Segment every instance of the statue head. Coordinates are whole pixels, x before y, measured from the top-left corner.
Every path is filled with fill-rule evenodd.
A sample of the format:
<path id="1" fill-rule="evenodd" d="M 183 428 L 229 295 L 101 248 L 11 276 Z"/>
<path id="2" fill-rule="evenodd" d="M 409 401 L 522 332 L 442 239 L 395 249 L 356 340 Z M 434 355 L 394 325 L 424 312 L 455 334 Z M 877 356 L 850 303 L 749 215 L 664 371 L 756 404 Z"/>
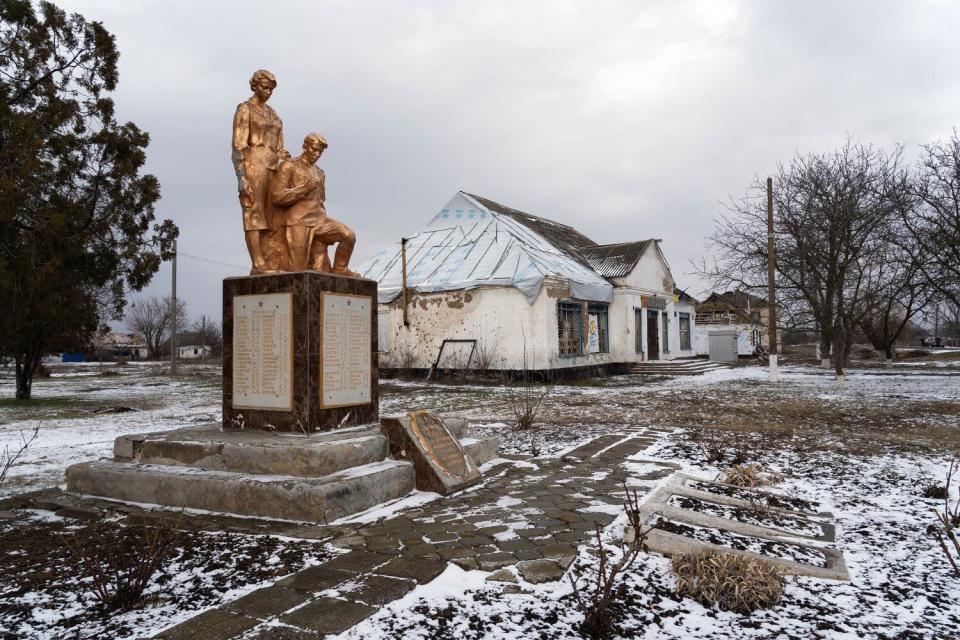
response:
<path id="1" fill-rule="evenodd" d="M 272 94 L 273 89 L 277 86 L 277 81 L 275 77 L 271 72 L 262 69 L 256 71 L 251 77 L 249 82 L 251 90 L 265 103 Z"/>
<path id="2" fill-rule="evenodd" d="M 321 134 L 313 132 L 306 136 L 303 143 L 303 156 L 311 164 L 316 162 L 328 145 L 326 140 Z"/>

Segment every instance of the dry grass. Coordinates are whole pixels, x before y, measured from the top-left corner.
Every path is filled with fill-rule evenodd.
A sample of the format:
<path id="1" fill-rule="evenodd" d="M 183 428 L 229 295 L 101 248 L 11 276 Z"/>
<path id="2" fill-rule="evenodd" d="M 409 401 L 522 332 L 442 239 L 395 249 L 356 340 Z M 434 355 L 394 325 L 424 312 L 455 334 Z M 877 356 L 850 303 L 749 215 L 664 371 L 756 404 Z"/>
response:
<path id="1" fill-rule="evenodd" d="M 749 465 L 734 465 L 727 470 L 723 475 L 722 482 L 740 487 L 751 488 L 756 488 L 778 483 L 783 479 L 777 474 L 764 472 L 758 465 L 753 464 Z"/>
<path id="2" fill-rule="evenodd" d="M 777 568 L 770 562 L 745 555 L 709 551 L 673 556 L 672 565 L 676 578 L 676 590 L 678 594 L 694 598 L 703 605 L 746 614 L 758 609 L 772 606 L 780 600 L 783 590 L 783 579 Z"/>

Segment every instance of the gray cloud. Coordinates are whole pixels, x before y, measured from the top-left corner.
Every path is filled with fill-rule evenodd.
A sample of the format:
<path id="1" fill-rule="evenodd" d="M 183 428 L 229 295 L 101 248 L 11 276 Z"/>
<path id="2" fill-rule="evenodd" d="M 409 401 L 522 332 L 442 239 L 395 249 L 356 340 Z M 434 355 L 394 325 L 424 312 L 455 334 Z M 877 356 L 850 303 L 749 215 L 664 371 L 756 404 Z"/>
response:
<path id="1" fill-rule="evenodd" d="M 953 32 L 960 16 L 957 3 L 932 1 L 682 2 L 287 2 L 104 2 L 68 0 L 60 6 L 101 21 L 116 35 L 121 52 L 121 81 L 116 96 L 119 114 L 152 133 L 148 170 L 160 177 L 164 196 L 157 213 L 181 225 L 181 251 L 242 267 L 247 264 L 228 146 L 234 105 L 248 97 L 247 79 L 257 67 L 273 71 L 280 81 L 271 103 L 283 117 L 288 145 L 293 150 L 308 131 L 319 130 L 331 143 L 321 163 L 328 175 L 328 210 L 358 230 L 357 262 L 422 225 L 460 188 L 573 225 L 601 243 L 659 236 L 679 284 L 699 293 L 703 285 L 688 274 L 690 260 L 700 257 L 721 202 L 796 153 L 834 148 L 848 135 L 886 146 L 900 141 L 910 148 L 949 134 L 960 110 L 955 74 L 960 46 Z M 178 288 L 192 311 L 220 317 L 220 279 L 243 271 L 183 257 Z M 161 294 L 169 290 L 169 269 L 163 269 L 147 292 Z"/>

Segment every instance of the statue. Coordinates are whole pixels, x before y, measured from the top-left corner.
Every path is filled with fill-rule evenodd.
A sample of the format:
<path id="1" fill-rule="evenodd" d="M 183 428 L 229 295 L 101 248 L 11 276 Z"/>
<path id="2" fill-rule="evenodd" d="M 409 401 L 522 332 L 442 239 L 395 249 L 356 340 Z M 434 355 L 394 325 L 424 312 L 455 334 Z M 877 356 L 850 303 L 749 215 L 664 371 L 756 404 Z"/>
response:
<path id="1" fill-rule="evenodd" d="M 232 157 L 237 179 L 246 242 L 252 264 L 251 275 L 311 269 L 351 277 L 358 277 L 348 267 L 355 242 L 355 234 L 346 225 L 327 216 L 325 208 L 325 173 L 314 165 L 328 145 L 320 134 L 311 133 L 304 141 L 302 154 L 294 160 L 284 148 L 282 123 L 275 111 L 266 104 L 277 85 L 276 77 L 267 70 L 257 70 L 250 79 L 250 88 L 255 94 L 237 107 L 233 122 Z M 330 262 L 327 250 L 335 242 L 337 246 L 334 262 Z"/>
<path id="2" fill-rule="evenodd" d="M 276 248 L 267 245 L 275 226 L 270 219 L 272 212 L 269 198 L 271 178 L 281 159 L 289 157 L 283 145 L 282 122 L 274 110 L 266 104 L 277 84 L 276 78 L 269 71 L 259 70 L 252 75 L 249 85 L 254 95 L 237 107 L 233 122 L 232 157 L 238 181 L 239 197 L 243 213 L 243 223 L 246 241 L 252 264 L 251 275 L 276 271 L 279 267 Z M 269 255 L 272 264 L 268 264 Z"/>
<path id="3" fill-rule="evenodd" d="M 355 242 L 355 233 L 343 223 L 328 217 L 325 207 L 325 174 L 315 164 L 327 147 L 327 142 L 321 134 L 311 133 L 304 139 L 302 153 L 299 157 L 282 162 L 275 177 L 271 195 L 275 205 L 288 207 L 283 217 L 291 270 L 296 271 L 310 269 L 357 278 L 356 273 L 347 269 Z M 333 243 L 337 243 L 334 261 L 331 267 L 327 249 Z"/>

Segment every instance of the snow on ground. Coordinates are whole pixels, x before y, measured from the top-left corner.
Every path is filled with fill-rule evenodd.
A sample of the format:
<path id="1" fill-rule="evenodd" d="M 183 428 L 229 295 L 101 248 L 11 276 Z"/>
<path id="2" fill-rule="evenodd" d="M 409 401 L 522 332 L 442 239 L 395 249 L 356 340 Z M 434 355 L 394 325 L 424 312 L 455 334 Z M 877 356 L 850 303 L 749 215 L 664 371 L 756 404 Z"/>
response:
<path id="1" fill-rule="evenodd" d="M 381 413 L 393 413 L 426 406 L 471 419 L 473 435 L 501 435 L 501 453 L 552 457 L 596 436 L 639 425 L 670 428 L 674 432 L 625 468 L 634 477 L 650 468 L 639 460 L 654 457 L 681 464 L 692 473 L 708 479 L 720 471 L 706 462 L 702 441 L 710 434 L 728 434 L 754 461 L 785 478 L 777 490 L 823 503 L 837 518 L 837 546 L 843 550 L 853 580 L 848 583 L 789 577 L 783 602 L 773 608 L 746 616 L 713 610 L 674 595 L 668 560 L 647 554 L 627 579 L 625 595 L 617 609 L 618 637 L 656 638 L 960 638 L 960 583 L 925 532 L 937 503 L 921 498 L 922 488 L 942 479 L 949 458 L 960 449 L 960 374 L 946 363 L 909 361 L 891 366 L 866 366 L 851 370 L 842 384 L 828 370 L 797 365 L 780 366 L 780 384 L 769 385 L 766 370 L 755 366 L 714 371 L 698 376 L 671 379 L 625 376 L 553 387 L 545 401 L 538 429 L 521 433 L 512 428 L 509 395 L 502 387 L 475 385 L 432 385 L 409 381 L 383 380 Z M 2 490 L 21 490 L 59 483 L 68 463 L 109 455 L 113 438 L 121 433 L 169 429 L 219 419 L 219 379 L 216 367 L 199 367 L 174 382 L 149 367 L 119 368 L 117 376 L 67 375 L 36 381 L 37 406 L 27 409 L 9 402 L 0 403 L 0 446 L 17 444 L 18 432 L 41 422 L 41 436 L 13 472 L 14 482 Z M 568 582 L 538 585 L 520 583 L 519 594 L 507 594 L 480 572 L 467 572 L 451 567 L 438 582 L 421 587 L 349 632 L 343 638 L 576 638 L 579 618 Z M 584 544 L 576 572 L 585 583 L 592 577 L 596 561 Z M 423 498 L 418 496 L 367 515 L 389 515 Z M 126 405 L 138 410 L 119 414 L 93 414 L 92 409 Z M 12 382 L 0 379 L 0 398 L 12 396 Z M 92 373 L 79 367 L 67 373 Z"/>

